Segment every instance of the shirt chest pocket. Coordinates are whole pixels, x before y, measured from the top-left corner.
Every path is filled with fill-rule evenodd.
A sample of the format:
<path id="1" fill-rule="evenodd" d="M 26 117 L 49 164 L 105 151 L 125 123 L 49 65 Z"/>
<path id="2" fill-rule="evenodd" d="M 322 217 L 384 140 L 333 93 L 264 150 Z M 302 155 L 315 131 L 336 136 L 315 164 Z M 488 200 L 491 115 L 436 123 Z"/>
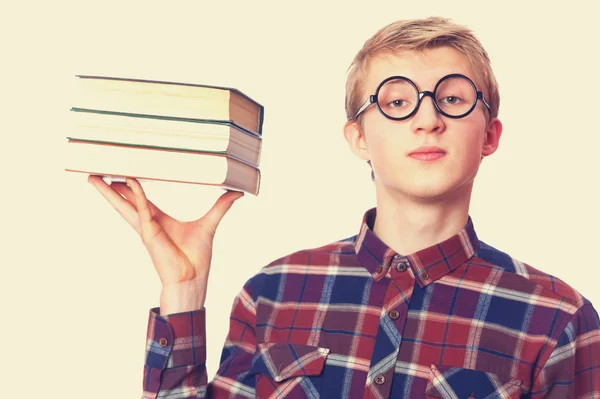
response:
<path id="1" fill-rule="evenodd" d="M 432 364 L 425 394 L 428 399 L 434 398 L 439 399 L 516 399 L 520 398 L 521 389 L 520 391 L 521 380 L 501 378 L 497 374 L 480 371 L 448 366 L 436 365 Z"/>
<path id="2" fill-rule="evenodd" d="M 251 371 L 256 377 L 256 398 L 263 398 L 320 398 L 320 394 L 323 370 L 329 349 L 320 347 L 295 344 L 259 343 L 254 357 Z"/>

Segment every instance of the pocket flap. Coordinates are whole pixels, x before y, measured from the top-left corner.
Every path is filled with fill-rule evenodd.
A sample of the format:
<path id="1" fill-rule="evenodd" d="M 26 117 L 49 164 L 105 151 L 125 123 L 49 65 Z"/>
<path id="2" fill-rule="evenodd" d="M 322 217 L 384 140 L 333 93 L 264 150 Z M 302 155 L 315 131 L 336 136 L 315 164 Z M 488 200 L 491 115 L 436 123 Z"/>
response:
<path id="1" fill-rule="evenodd" d="M 521 380 L 507 378 L 503 378 L 496 374 L 482 371 L 455 367 L 431 364 L 430 376 L 426 390 L 426 394 L 428 398 L 439 398 L 443 399 L 450 398 L 498 399 L 508 399 L 519 398 L 520 392 Z"/>
<path id="2" fill-rule="evenodd" d="M 259 373 L 270 377 L 277 382 L 283 381 L 285 379 L 296 376 L 313 376 L 320 375 L 323 369 L 329 350 L 330 349 L 319 347 L 306 345 L 292 344 L 268 343 L 260 343 L 254 359 L 252 368 L 255 373 Z"/>

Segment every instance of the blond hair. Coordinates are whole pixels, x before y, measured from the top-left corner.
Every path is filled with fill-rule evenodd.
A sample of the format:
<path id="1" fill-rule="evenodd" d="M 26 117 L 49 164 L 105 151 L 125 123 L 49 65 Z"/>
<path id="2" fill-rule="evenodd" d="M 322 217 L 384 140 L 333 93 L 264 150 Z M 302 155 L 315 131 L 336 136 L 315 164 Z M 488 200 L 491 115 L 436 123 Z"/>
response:
<path id="1" fill-rule="evenodd" d="M 491 117 L 497 117 L 500 102 L 498 86 L 491 67 L 489 58 L 487 53 L 471 30 L 455 23 L 448 19 L 437 17 L 430 17 L 425 19 L 415 20 L 402 20 L 394 22 L 382 28 L 366 41 L 361 49 L 354 58 L 348 70 L 346 85 L 346 114 L 349 121 L 354 121 L 356 113 L 366 97 L 362 86 L 368 71 L 369 62 L 373 57 L 385 53 L 392 53 L 400 51 L 421 51 L 427 49 L 444 46 L 450 46 L 464 54 L 469 60 L 476 74 L 475 79 L 478 89 L 483 91 L 486 100 L 489 104 L 491 109 Z"/>

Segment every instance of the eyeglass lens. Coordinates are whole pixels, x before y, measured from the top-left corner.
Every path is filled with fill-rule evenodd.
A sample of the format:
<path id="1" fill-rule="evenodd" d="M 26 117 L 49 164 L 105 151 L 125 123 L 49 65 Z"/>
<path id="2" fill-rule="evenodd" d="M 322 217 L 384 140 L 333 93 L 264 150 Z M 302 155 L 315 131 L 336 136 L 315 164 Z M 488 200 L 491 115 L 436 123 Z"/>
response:
<path id="1" fill-rule="evenodd" d="M 396 78 L 389 81 L 382 85 L 378 93 L 377 98 L 378 104 L 382 112 L 393 118 L 402 118 L 407 116 L 413 112 L 418 105 L 419 99 L 419 94 L 416 88 L 408 79 L 402 78 Z M 468 112 L 473 106 L 477 100 L 477 94 L 475 89 L 469 81 L 461 77 L 451 77 L 445 79 L 439 83 L 434 92 L 435 101 L 442 112 L 452 116 L 460 116 Z"/>

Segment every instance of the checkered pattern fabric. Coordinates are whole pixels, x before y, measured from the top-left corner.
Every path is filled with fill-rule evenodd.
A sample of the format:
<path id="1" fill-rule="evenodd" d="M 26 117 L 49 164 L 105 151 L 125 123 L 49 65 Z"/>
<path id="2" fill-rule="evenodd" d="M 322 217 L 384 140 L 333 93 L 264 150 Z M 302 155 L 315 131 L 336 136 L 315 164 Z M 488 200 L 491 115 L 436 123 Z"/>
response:
<path id="1" fill-rule="evenodd" d="M 372 231 L 376 215 L 376 208 L 366 212 L 358 235 L 318 248 L 299 251 L 272 262 L 247 282 L 234 301 L 230 319 L 230 329 L 223 348 L 220 366 L 213 380 L 208 382 L 205 365 L 205 309 L 160 317 L 157 308 L 150 310 L 144 376 L 144 398 L 331 398 L 554 399 L 600 399 L 600 318 L 591 303 L 566 283 L 517 260 L 479 240 L 470 218 L 462 230 L 447 240 L 412 254 L 399 254 L 382 242 Z"/>

